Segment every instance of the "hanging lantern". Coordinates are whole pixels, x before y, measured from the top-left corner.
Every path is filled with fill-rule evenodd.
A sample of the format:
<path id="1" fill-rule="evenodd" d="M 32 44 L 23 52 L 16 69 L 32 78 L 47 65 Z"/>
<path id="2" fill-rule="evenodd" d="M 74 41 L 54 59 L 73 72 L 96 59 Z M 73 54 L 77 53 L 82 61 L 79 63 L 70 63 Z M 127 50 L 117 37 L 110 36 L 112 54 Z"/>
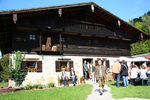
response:
<path id="1" fill-rule="evenodd" d="M 120 20 L 118 20 L 118 21 L 118 25 L 120 28 L 121 24 Z"/>
<path id="2" fill-rule="evenodd" d="M 94 5 L 91 5 L 91 9 L 93 13 L 94 11 Z"/>
<path id="3" fill-rule="evenodd" d="M 13 14 L 13 19 L 15 25 L 17 21 L 17 14 Z"/>
<path id="4" fill-rule="evenodd" d="M 62 9 L 58 9 L 59 18 L 60 17 L 62 16 Z"/>

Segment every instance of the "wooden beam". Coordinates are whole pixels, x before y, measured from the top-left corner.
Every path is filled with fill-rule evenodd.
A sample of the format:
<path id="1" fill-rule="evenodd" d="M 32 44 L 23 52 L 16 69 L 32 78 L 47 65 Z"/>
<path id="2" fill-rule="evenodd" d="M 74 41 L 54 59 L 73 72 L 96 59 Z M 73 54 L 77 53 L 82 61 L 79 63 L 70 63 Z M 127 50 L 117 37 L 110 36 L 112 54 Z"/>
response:
<path id="1" fill-rule="evenodd" d="M 61 49 L 60 50 L 60 54 L 62 54 L 62 51 L 63 49 L 61 40 L 62 38 L 61 32 L 59 32 L 59 44 Z"/>
<path id="2" fill-rule="evenodd" d="M 39 33 L 40 32 L 39 40 L 40 52 L 41 54 L 42 48 L 42 33 L 40 29 Z"/>
<path id="3" fill-rule="evenodd" d="M 122 40 L 131 41 L 132 41 L 132 39 L 122 38 Z"/>
<path id="4" fill-rule="evenodd" d="M 107 37 L 110 39 L 119 39 L 121 38 L 115 37 Z"/>

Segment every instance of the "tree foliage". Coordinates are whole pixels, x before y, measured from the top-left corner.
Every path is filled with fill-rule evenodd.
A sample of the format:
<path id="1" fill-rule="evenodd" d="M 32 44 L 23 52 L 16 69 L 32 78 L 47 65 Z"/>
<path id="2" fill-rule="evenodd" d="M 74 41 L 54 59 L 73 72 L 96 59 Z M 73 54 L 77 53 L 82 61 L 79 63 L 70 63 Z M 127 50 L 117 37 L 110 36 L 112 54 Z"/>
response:
<path id="1" fill-rule="evenodd" d="M 144 14 L 145 15 L 138 18 L 136 18 L 134 19 L 129 21 L 129 23 L 136 27 L 149 34 L 150 34 L 150 10 L 148 13 Z"/>
<path id="2" fill-rule="evenodd" d="M 4 81 L 8 81 L 9 77 L 9 70 L 10 72 L 9 67 L 9 60 L 10 54 L 7 54 L 3 56 L 0 60 L 0 76 Z"/>
<path id="3" fill-rule="evenodd" d="M 24 54 L 21 53 L 23 52 L 18 51 L 16 52 L 14 52 L 13 59 L 14 61 L 11 62 L 15 63 L 10 65 L 12 65 L 11 67 L 10 76 L 10 78 L 12 81 L 13 79 L 16 84 L 16 86 L 20 86 L 24 80 L 26 76 L 27 72 L 22 72 L 21 69 L 21 62 L 22 62 L 24 58 Z M 15 67 L 13 66 L 14 65 L 15 65 Z"/>
<path id="4" fill-rule="evenodd" d="M 131 44 L 131 55 L 135 55 L 140 54 L 149 53 L 150 51 L 150 39 L 148 40 L 142 41 Z"/>
<path id="5" fill-rule="evenodd" d="M 148 13 L 144 14 L 145 15 L 138 18 L 136 18 L 134 19 L 129 21 L 129 23 L 141 30 L 150 35 L 150 10 Z M 135 55 L 140 54 L 149 53 L 150 51 L 150 39 L 146 40 L 139 42 L 131 44 L 131 55 Z"/>

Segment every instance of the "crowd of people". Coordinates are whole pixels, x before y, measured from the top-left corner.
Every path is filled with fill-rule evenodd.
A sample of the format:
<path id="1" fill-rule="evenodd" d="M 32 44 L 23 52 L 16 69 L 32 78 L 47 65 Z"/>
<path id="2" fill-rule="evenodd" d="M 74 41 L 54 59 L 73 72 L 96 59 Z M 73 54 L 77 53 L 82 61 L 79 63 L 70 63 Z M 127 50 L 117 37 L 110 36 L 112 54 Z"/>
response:
<path id="1" fill-rule="evenodd" d="M 88 62 L 85 60 L 83 64 L 84 77 L 86 80 L 91 79 L 92 79 L 93 83 L 96 83 L 96 80 L 94 72 L 95 72 L 96 67 L 94 66 L 93 65 L 93 64 Z M 76 84 L 77 78 L 74 68 L 72 67 L 70 71 L 70 78 L 68 78 L 68 76 L 66 74 L 66 69 L 64 68 L 62 68 L 61 77 L 62 82 L 64 86 L 68 86 L 69 84 L 68 85 L 68 80 L 71 79 L 72 81 L 73 86 L 77 85 Z"/>
<path id="2" fill-rule="evenodd" d="M 131 63 L 128 67 L 126 60 L 125 62 L 125 60 L 119 61 L 119 59 L 114 62 L 114 63 L 110 68 L 111 71 L 113 76 L 116 81 L 116 87 L 120 87 L 120 81 L 122 78 L 122 83 L 123 87 L 128 87 L 129 84 L 134 85 L 150 85 L 150 63 L 149 65 L 145 62 L 140 66 L 138 66 L 132 62 Z M 98 60 L 98 65 L 95 66 L 91 63 L 84 61 L 83 67 L 84 73 L 86 79 L 90 79 L 91 78 L 93 83 L 96 83 L 96 81 L 99 85 L 99 91 L 100 95 L 102 95 L 104 90 L 104 87 L 107 74 L 108 76 L 108 71 L 105 65 L 104 67 L 101 60 Z"/>
<path id="3" fill-rule="evenodd" d="M 95 83 L 96 83 L 95 72 L 96 67 L 94 66 L 92 62 L 88 62 L 85 60 L 83 64 L 83 68 L 84 76 L 86 80 L 91 79 L 92 79 L 92 82 Z"/>
<path id="4" fill-rule="evenodd" d="M 140 84 L 143 85 L 150 85 L 150 63 L 149 65 L 145 62 L 140 66 L 138 66 L 132 62 L 130 62 L 132 63 L 128 66 L 126 61 L 124 60 L 120 61 L 118 60 L 117 59 L 109 69 L 111 69 L 112 75 L 113 75 L 115 80 L 116 80 L 116 87 L 120 87 L 120 81 L 122 78 L 122 82 L 124 87 L 128 87 L 129 84 L 134 85 Z M 103 95 L 105 82 L 107 74 L 108 74 L 108 71 L 105 65 L 104 67 L 103 64 L 101 60 L 98 60 L 98 64 L 96 66 L 91 62 L 87 62 L 86 59 L 83 63 L 83 70 L 85 79 L 88 80 L 90 79 L 93 83 L 93 84 L 98 83 L 99 85 L 99 91 L 100 95 Z M 72 83 L 75 87 L 76 83 L 77 77 L 73 68 L 71 68 L 70 73 L 70 78 L 72 81 Z M 64 68 L 63 70 L 62 68 L 62 74 L 61 76 L 64 86 L 68 85 L 68 79 Z"/>
<path id="5" fill-rule="evenodd" d="M 147 63 L 145 62 L 140 66 L 138 66 L 132 62 L 131 63 L 128 67 L 127 63 L 124 60 L 122 61 L 117 60 L 112 66 L 112 72 L 116 80 L 116 87 L 119 87 L 120 85 L 120 81 L 121 77 L 123 81 L 123 86 L 126 87 L 129 85 L 127 84 L 136 85 L 150 85 L 150 65 L 147 66 Z"/>
<path id="6" fill-rule="evenodd" d="M 106 78 L 107 70 L 106 66 L 103 66 L 102 61 L 100 60 L 98 60 L 98 64 L 95 66 L 92 62 L 90 63 L 85 60 L 83 64 L 83 68 L 85 79 L 87 79 L 88 81 L 88 79 L 92 80 L 93 84 L 98 83 L 99 85 L 98 93 L 99 91 L 100 95 L 103 95 L 104 90 L 105 91 L 104 87 Z"/>

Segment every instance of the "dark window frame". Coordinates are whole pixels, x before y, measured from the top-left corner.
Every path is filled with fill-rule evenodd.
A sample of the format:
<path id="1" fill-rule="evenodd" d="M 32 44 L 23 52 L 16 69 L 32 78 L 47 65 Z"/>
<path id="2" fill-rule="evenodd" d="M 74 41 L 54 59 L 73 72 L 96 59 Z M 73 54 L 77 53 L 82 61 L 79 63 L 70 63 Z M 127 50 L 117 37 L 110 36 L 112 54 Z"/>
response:
<path id="1" fill-rule="evenodd" d="M 27 72 L 42 72 L 42 61 L 22 61 L 21 66 L 21 71 L 25 72 L 29 71 Z M 32 63 L 31 65 L 32 62 L 37 64 L 34 64 L 36 65 L 31 67 Z"/>
<path id="2" fill-rule="evenodd" d="M 54 71 L 58 72 L 61 72 L 63 70 L 60 70 L 64 67 L 65 67 L 67 72 L 69 72 L 73 66 L 74 69 L 74 67 L 73 63 L 75 63 L 71 60 L 56 60 L 55 62 L 55 66 L 56 70 Z"/>

